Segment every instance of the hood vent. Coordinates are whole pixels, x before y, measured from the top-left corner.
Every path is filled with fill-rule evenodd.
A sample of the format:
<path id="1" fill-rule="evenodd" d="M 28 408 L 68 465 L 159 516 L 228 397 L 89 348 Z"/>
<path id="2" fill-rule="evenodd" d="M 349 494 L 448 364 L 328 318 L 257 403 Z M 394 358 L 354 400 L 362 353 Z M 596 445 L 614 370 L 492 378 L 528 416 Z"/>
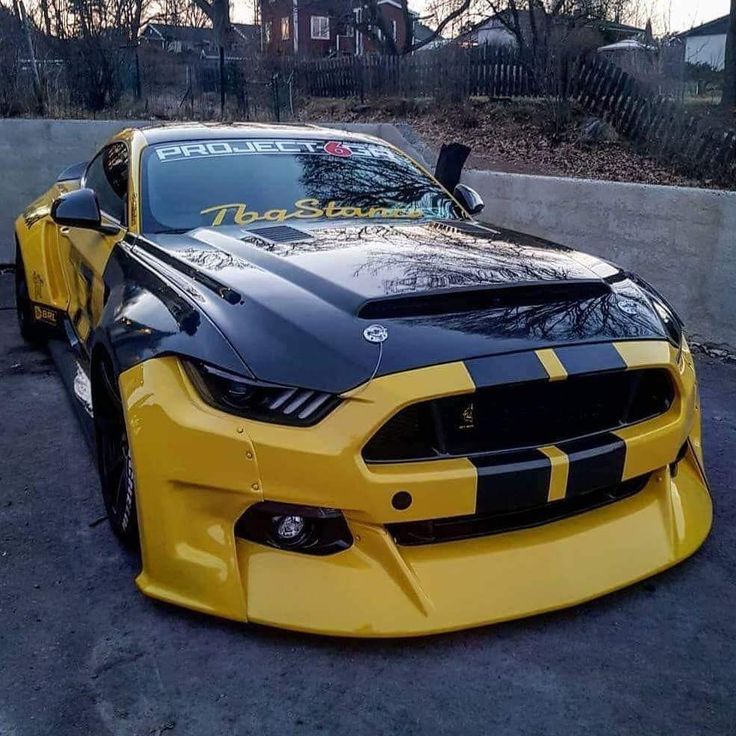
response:
<path id="1" fill-rule="evenodd" d="M 598 280 L 526 282 L 494 287 L 483 287 L 471 289 L 452 289 L 365 301 L 356 316 L 366 319 L 379 319 L 421 317 L 505 308 L 515 308 L 567 302 L 578 302 L 605 296 L 611 293 L 610 285 Z"/>
<path id="2" fill-rule="evenodd" d="M 254 229 L 247 231 L 249 236 L 255 236 L 261 239 L 274 243 L 290 243 L 302 241 L 312 240 L 313 236 L 296 228 L 285 225 L 274 226 Z"/>

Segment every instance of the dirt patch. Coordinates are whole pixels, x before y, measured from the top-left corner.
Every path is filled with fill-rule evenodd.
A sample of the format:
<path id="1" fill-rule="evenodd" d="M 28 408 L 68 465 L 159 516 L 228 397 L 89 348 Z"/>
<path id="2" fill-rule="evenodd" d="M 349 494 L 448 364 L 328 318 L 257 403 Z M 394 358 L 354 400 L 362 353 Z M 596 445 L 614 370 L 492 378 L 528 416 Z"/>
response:
<path id="1" fill-rule="evenodd" d="M 371 104 L 360 104 L 353 101 L 312 99 L 299 110 L 300 120 L 347 122 L 388 122 L 409 123 L 426 144 L 437 150 L 443 142 L 460 141 L 473 148 L 468 167 L 513 173 L 584 178 L 650 184 L 723 188 L 714 182 L 685 176 L 668 166 L 643 155 L 608 126 L 591 118 L 574 104 L 568 111 L 540 99 L 508 102 L 476 99 L 451 108 L 439 108 L 429 100 L 387 100 Z"/>

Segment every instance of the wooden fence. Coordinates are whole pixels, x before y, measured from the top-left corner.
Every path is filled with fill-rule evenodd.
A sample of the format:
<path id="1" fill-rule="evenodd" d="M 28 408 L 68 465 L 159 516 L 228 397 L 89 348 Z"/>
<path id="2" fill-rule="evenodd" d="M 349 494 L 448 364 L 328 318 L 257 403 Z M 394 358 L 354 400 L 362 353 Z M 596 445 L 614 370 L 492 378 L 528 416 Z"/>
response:
<path id="1" fill-rule="evenodd" d="M 648 152 L 657 157 L 674 163 L 682 170 L 699 176 L 736 181 L 736 129 L 726 126 L 722 121 L 705 114 L 694 114 L 683 105 L 661 96 L 652 95 L 646 87 L 615 65 L 599 57 L 576 59 L 569 71 L 569 93 L 588 112 L 606 120 L 625 138 L 645 147 Z"/>
<path id="2" fill-rule="evenodd" d="M 586 111 L 608 121 L 621 136 L 636 143 L 653 156 L 672 162 L 682 171 L 705 178 L 736 181 L 736 131 L 711 115 L 690 113 L 685 105 L 657 93 L 654 87 L 638 80 L 611 62 L 596 54 L 560 60 L 551 74 L 548 68 L 542 73 L 511 49 L 482 46 L 470 49 L 448 48 L 417 53 L 406 57 L 376 56 L 301 61 L 294 68 L 297 91 L 307 96 L 367 99 L 384 96 L 423 97 L 457 101 L 478 96 L 493 98 L 538 97 L 553 94 L 576 100 Z"/>
<path id="3" fill-rule="evenodd" d="M 296 68 L 299 87 L 307 95 L 317 97 L 364 98 L 394 95 L 410 97 L 429 96 L 461 99 L 470 96 L 513 97 L 533 95 L 537 93 L 530 64 L 524 64 L 520 56 L 511 49 L 486 46 L 469 49 L 451 48 L 425 52 L 403 57 L 370 55 L 362 57 L 312 60 L 302 61 Z"/>

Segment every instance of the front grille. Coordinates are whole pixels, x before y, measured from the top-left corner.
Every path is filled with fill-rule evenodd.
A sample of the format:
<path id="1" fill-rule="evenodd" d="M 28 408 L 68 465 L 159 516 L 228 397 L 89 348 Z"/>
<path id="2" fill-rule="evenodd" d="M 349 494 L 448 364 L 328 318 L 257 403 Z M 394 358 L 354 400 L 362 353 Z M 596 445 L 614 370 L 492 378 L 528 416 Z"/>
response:
<path id="1" fill-rule="evenodd" d="M 387 529 L 397 544 L 404 546 L 414 546 L 470 539 L 539 526 L 593 510 L 630 497 L 642 491 L 649 481 L 649 474 L 610 487 L 535 507 L 502 513 L 478 514 L 468 516 L 400 523 L 387 525 Z"/>
<path id="2" fill-rule="evenodd" d="M 474 393 L 417 403 L 405 408 L 388 421 L 363 448 L 363 457 L 367 463 L 406 462 L 483 454 L 552 445 L 573 439 L 611 431 L 653 418 L 668 411 L 674 399 L 674 387 L 668 371 L 661 369 L 645 369 L 575 376 L 559 382 L 537 381 L 483 388 Z"/>

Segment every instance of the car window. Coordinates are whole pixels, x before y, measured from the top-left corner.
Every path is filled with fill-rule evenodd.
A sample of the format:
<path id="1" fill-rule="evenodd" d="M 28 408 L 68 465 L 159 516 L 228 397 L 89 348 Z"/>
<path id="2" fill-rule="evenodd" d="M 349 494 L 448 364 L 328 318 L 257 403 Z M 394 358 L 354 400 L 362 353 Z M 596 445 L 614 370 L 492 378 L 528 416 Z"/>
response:
<path id="1" fill-rule="evenodd" d="M 147 149 L 143 159 L 142 210 L 144 232 L 160 232 L 227 225 L 256 226 L 266 223 L 292 223 L 319 220 L 373 220 L 464 219 L 464 213 L 452 197 L 412 161 L 396 150 L 380 143 L 313 139 L 234 139 L 156 145 Z"/>
<path id="2" fill-rule="evenodd" d="M 113 143 L 101 151 L 88 167 L 85 178 L 85 186 L 94 190 L 97 196 L 101 210 L 108 215 L 121 222 L 125 220 L 125 200 L 127 196 L 129 160 L 127 146 L 123 143 Z"/>

